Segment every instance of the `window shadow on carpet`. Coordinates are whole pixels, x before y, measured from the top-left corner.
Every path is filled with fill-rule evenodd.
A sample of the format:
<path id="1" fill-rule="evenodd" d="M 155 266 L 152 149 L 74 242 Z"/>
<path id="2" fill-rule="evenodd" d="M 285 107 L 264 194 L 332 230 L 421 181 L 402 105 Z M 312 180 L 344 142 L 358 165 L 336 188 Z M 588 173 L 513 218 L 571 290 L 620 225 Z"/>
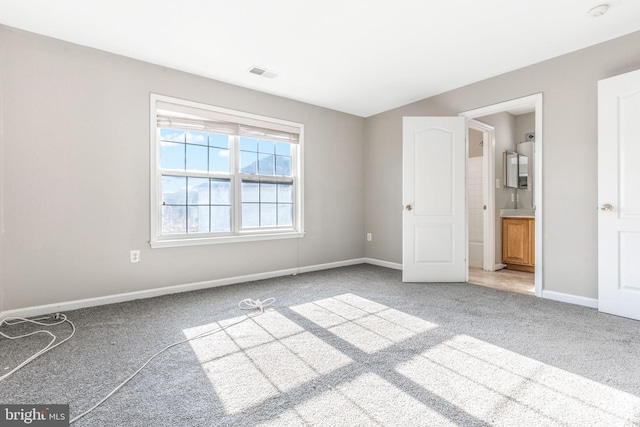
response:
<path id="1" fill-rule="evenodd" d="M 287 307 L 273 308 L 240 323 L 244 316 L 184 330 L 185 336 L 192 337 L 207 330 L 227 326 L 222 332 L 189 342 L 224 409 L 225 415 L 217 420 L 220 424 L 339 425 L 567 425 L 611 425 L 637 422 L 640 399 L 633 395 L 541 362 L 467 335 L 455 332 L 425 320 L 352 293 L 343 294 Z"/>

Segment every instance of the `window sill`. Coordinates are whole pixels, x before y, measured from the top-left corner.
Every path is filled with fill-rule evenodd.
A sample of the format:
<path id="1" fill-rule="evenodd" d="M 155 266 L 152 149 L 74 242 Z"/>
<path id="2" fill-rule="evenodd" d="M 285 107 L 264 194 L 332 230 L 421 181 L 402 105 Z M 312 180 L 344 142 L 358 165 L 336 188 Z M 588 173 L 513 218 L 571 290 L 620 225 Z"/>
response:
<path id="1" fill-rule="evenodd" d="M 304 232 L 292 231 L 290 232 L 271 233 L 244 235 L 232 235 L 216 237 L 190 238 L 174 238 L 176 239 L 167 238 L 149 241 L 150 247 L 154 249 L 158 248 L 179 247 L 231 243 L 258 241 L 301 238 L 304 236 Z"/>

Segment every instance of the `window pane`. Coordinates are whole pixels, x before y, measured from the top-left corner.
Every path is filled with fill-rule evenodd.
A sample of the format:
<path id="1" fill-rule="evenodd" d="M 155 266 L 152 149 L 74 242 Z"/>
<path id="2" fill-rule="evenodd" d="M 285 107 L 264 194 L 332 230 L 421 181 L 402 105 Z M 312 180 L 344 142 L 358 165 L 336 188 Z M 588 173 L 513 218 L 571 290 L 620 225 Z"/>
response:
<path id="1" fill-rule="evenodd" d="M 195 178 L 189 177 L 188 180 L 187 195 L 188 205 L 209 205 L 209 178 Z"/>
<path id="2" fill-rule="evenodd" d="M 242 173 L 249 174 L 257 174 L 257 153 L 251 152 L 241 151 L 240 156 L 240 169 Z"/>
<path id="3" fill-rule="evenodd" d="M 293 204 L 278 204 L 278 226 L 293 226 Z"/>
<path id="4" fill-rule="evenodd" d="M 188 131 L 186 134 L 186 142 L 191 144 L 204 145 L 208 145 L 208 134 L 205 132 L 200 132 Z"/>
<path id="5" fill-rule="evenodd" d="M 211 205 L 231 205 L 231 189 L 230 180 L 218 179 L 211 179 Z"/>
<path id="6" fill-rule="evenodd" d="M 274 175 L 275 168 L 274 167 L 274 155 L 270 155 L 260 154 L 259 163 L 259 174 L 264 175 Z"/>
<path id="7" fill-rule="evenodd" d="M 244 137 L 240 137 L 240 150 L 247 151 L 257 152 L 257 139 L 253 138 Z"/>
<path id="8" fill-rule="evenodd" d="M 276 209 L 276 203 L 260 203 L 260 226 L 262 227 L 277 226 Z"/>
<path id="9" fill-rule="evenodd" d="M 241 186 L 242 198 L 242 202 L 259 202 L 260 198 L 259 191 L 259 183 L 251 181 L 243 181 Z"/>
<path id="10" fill-rule="evenodd" d="M 199 171 L 207 171 L 208 153 L 208 148 L 203 146 L 191 145 L 188 144 L 186 147 L 186 170 Z"/>
<path id="11" fill-rule="evenodd" d="M 211 232 L 229 232 L 231 229 L 231 206 L 211 206 Z"/>
<path id="12" fill-rule="evenodd" d="M 185 131 L 173 129 L 160 129 L 160 139 L 163 141 L 169 141 L 185 143 Z"/>
<path id="13" fill-rule="evenodd" d="M 275 150 L 275 145 L 274 141 L 268 140 L 262 140 L 262 139 L 258 141 L 258 151 L 262 153 L 270 154 L 274 154 Z"/>
<path id="14" fill-rule="evenodd" d="M 242 227 L 246 228 L 251 227 L 257 227 L 261 224 L 259 222 L 260 218 L 259 217 L 260 207 L 258 203 L 242 203 Z"/>
<path id="15" fill-rule="evenodd" d="M 211 133 L 210 135 L 209 133 L 209 146 L 214 147 L 222 148 L 225 149 L 229 149 L 229 137 L 228 135 L 220 134 L 215 134 Z"/>
<path id="16" fill-rule="evenodd" d="M 291 157 L 278 155 L 276 158 L 276 166 L 275 175 L 282 176 L 292 176 L 291 169 Z"/>
<path id="17" fill-rule="evenodd" d="M 229 173 L 229 150 L 211 147 L 209 150 L 209 172 L 220 172 Z"/>
<path id="18" fill-rule="evenodd" d="M 161 186 L 161 200 L 158 206 L 152 209 L 154 224 L 159 221 L 158 230 L 152 230 L 152 239 L 156 239 L 156 233 L 174 239 L 204 238 L 208 243 L 211 234 L 228 237 L 259 234 L 265 230 L 287 231 L 300 221 L 296 195 L 298 172 L 301 166 L 298 162 L 301 147 L 263 132 L 237 134 L 237 130 L 244 131 L 240 123 L 218 128 L 199 126 L 180 125 L 177 119 L 172 123 L 167 119 L 157 127 L 157 143 L 151 163 L 153 169 L 152 176 L 157 176 L 161 183 L 156 182 L 152 187 Z M 200 110 L 176 101 L 180 106 L 174 114 L 201 114 Z M 158 121 L 164 117 L 160 108 Z M 170 110 L 169 104 L 161 104 Z"/>
<path id="19" fill-rule="evenodd" d="M 162 206 L 162 234 L 186 234 L 186 207 L 182 206 Z"/>
<path id="20" fill-rule="evenodd" d="M 160 155 L 161 159 L 161 169 L 169 169 L 184 170 L 185 166 L 185 145 L 183 144 L 162 141 L 161 144 L 161 151 Z"/>
<path id="21" fill-rule="evenodd" d="M 293 203 L 293 184 L 285 184 L 279 183 L 277 190 L 277 201 L 280 203 Z"/>
<path id="22" fill-rule="evenodd" d="M 186 205 L 186 177 L 164 176 L 162 178 L 162 200 L 163 204 Z"/>
<path id="23" fill-rule="evenodd" d="M 277 141 L 275 151 L 277 155 L 291 156 L 291 144 L 288 143 L 278 142 Z"/>
<path id="24" fill-rule="evenodd" d="M 260 203 L 271 202 L 276 202 L 276 183 L 260 183 Z"/>
<path id="25" fill-rule="evenodd" d="M 188 206 L 188 233 L 209 233 L 209 206 Z"/>

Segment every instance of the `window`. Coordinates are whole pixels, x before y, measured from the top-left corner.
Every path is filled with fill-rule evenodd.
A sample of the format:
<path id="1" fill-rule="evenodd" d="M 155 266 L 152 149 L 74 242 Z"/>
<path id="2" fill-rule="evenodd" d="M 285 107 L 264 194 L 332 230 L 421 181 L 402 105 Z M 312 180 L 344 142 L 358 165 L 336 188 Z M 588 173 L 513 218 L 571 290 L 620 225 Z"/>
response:
<path id="1" fill-rule="evenodd" d="M 303 125 L 285 121 L 152 94 L 151 101 L 151 247 L 162 247 L 250 240 L 302 237 L 302 147 Z"/>

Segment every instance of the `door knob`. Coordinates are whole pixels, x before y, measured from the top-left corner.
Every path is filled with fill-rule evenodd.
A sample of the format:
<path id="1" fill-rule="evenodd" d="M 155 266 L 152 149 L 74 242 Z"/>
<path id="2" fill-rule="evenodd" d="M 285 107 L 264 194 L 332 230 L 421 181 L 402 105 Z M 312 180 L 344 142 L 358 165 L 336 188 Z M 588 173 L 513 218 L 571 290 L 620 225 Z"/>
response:
<path id="1" fill-rule="evenodd" d="M 409 205 L 406 205 L 405 209 L 408 211 L 411 211 L 413 208 L 411 204 L 407 204 Z"/>
<path id="2" fill-rule="evenodd" d="M 613 208 L 611 204 L 604 204 L 600 207 L 600 211 L 601 210 L 605 212 L 612 211 Z"/>

